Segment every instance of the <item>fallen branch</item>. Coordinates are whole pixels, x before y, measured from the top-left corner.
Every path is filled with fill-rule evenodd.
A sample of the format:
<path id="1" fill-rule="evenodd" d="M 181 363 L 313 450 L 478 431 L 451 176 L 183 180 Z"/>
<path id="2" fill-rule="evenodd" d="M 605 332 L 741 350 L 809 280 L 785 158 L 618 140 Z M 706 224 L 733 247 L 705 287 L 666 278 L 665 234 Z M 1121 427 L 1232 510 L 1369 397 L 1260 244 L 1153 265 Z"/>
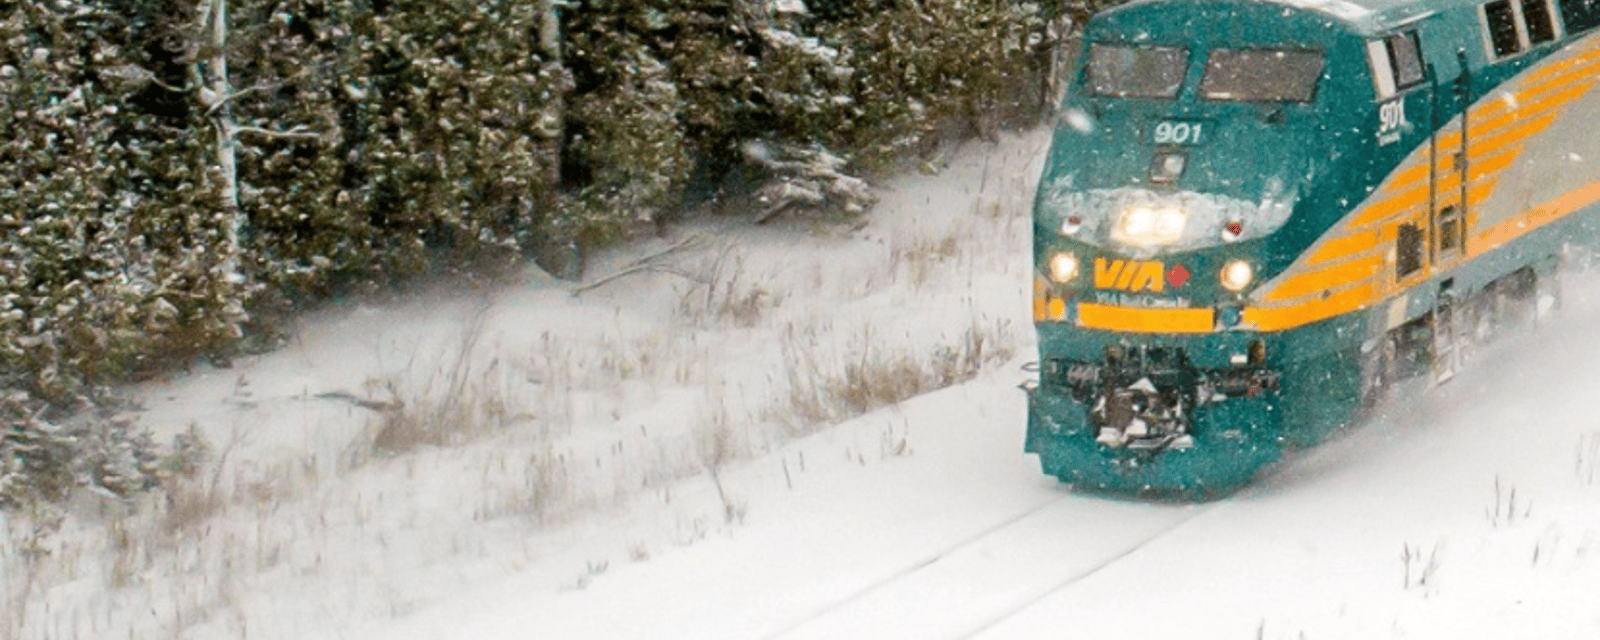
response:
<path id="1" fill-rule="evenodd" d="M 315 398 L 330 400 L 344 401 L 361 408 L 381 413 L 396 411 L 404 407 L 404 403 L 397 399 L 386 401 L 362 398 L 346 391 L 333 391 L 316 394 Z"/>
<path id="2" fill-rule="evenodd" d="M 592 290 L 628 276 L 648 272 L 665 273 L 696 281 L 701 279 L 661 262 L 664 258 L 699 245 L 702 239 L 700 235 L 693 235 L 657 252 L 640 258 L 630 263 L 619 271 L 575 287 L 571 291 L 571 295 L 575 297 Z"/>

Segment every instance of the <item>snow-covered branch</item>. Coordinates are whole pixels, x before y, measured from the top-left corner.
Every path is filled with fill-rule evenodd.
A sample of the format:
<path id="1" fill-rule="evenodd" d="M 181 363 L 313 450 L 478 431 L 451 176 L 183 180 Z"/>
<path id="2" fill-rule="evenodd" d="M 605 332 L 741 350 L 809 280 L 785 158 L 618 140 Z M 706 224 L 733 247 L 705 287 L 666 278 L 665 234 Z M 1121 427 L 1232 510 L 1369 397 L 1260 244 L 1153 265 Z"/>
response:
<path id="1" fill-rule="evenodd" d="M 299 126 L 287 131 L 276 131 L 253 126 L 235 126 L 231 129 L 233 134 L 245 133 L 259 135 L 271 138 L 314 139 L 322 138 L 320 133 L 305 130 Z"/>

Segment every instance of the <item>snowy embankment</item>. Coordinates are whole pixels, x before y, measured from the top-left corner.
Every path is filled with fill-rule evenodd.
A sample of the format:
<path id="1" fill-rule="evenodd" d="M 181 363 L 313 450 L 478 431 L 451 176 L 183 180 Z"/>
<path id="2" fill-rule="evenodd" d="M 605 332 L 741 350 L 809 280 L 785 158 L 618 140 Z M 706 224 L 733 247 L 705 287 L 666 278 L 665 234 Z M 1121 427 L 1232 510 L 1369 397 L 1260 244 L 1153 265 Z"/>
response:
<path id="1" fill-rule="evenodd" d="M 175 431 L 193 426 L 209 435 L 220 465 L 167 506 L 69 517 L 44 556 L 24 552 L 30 522 L 9 520 L 0 637 L 383 638 L 1096 638 L 1591 638 L 1600 630 L 1600 422 L 1586 402 L 1600 386 L 1600 276 L 1573 276 L 1565 309 L 1536 330 L 1480 349 L 1462 374 L 1438 389 L 1415 383 L 1361 430 L 1294 459 L 1236 497 L 1201 507 L 1126 503 L 1074 496 L 1043 476 L 1020 450 L 1025 408 L 1018 365 L 1029 358 L 1027 207 L 1045 137 L 1036 133 L 960 154 L 943 174 L 898 180 L 862 228 L 735 228 L 668 252 L 696 231 L 610 256 L 594 273 L 639 272 L 576 296 L 536 274 L 508 289 L 338 309 L 308 321 L 293 346 L 225 371 L 203 371 L 144 389 L 146 423 Z"/>
<path id="2" fill-rule="evenodd" d="M 618 566 L 733 529 L 755 506 L 723 472 L 844 419 L 1014 363 L 1027 344 L 1027 209 L 1046 137 L 1037 133 L 957 156 L 940 176 L 909 176 L 886 189 L 880 210 L 858 227 L 797 222 L 761 226 L 717 220 L 674 230 L 672 236 L 599 256 L 589 270 L 598 286 L 578 288 L 531 269 L 519 283 L 489 291 L 443 291 L 389 303 L 349 304 L 308 317 L 289 346 L 224 370 L 205 369 L 138 389 L 139 419 L 164 439 L 193 428 L 211 442 L 212 463 L 161 505 L 80 505 L 62 522 L 7 518 L 0 637 L 344 637 L 430 605 L 477 583 L 513 576 L 541 576 L 554 587 L 582 587 L 595 566 Z M 860 463 L 904 451 L 903 424 L 847 446 Z M 588 534 L 593 527 L 616 533 L 614 540 Z"/>

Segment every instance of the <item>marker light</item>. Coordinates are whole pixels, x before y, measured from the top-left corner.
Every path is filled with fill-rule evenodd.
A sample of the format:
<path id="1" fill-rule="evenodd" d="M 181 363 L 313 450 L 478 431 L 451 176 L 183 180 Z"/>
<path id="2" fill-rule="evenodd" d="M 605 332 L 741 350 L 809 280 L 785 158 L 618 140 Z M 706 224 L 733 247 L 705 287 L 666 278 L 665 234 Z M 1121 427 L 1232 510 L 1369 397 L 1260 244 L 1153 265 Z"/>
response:
<path id="1" fill-rule="evenodd" d="M 1220 282 L 1224 288 L 1236 292 L 1241 291 L 1250 284 L 1254 276 L 1253 269 L 1249 263 L 1241 260 L 1234 260 L 1227 263 L 1220 272 Z"/>
<path id="2" fill-rule="evenodd" d="M 1054 254 L 1049 261 L 1049 270 L 1051 279 L 1059 283 L 1066 283 L 1072 280 L 1077 274 L 1079 266 L 1078 258 L 1069 253 L 1063 252 Z"/>
<path id="3" fill-rule="evenodd" d="M 1243 225 L 1242 221 L 1236 220 L 1230 220 L 1224 226 L 1221 237 L 1225 241 L 1231 242 L 1238 239 L 1243 233 Z"/>
<path id="4" fill-rule="evenodd" d="M 1078 216 L 1074 215 L 1066 218 L 1062 223 L 1060 229 L 1061 234 L 1067 236 L 1075 235 L 1080 230 L 1082 223 L 1082 218 Z"/>
<path id="5" fill-rule="evenodd" d="M 1146 207 L 1136 207 L 1124 213 L 1117 224 L 1113 229 L 1112 238 L 1117 241 L 1142 246 L 1152 246 L 1170 244 L 1180 240 L 1187 222 L 1187 214 L 1183 210 L 1174 208 L 1155 209 Z"/>

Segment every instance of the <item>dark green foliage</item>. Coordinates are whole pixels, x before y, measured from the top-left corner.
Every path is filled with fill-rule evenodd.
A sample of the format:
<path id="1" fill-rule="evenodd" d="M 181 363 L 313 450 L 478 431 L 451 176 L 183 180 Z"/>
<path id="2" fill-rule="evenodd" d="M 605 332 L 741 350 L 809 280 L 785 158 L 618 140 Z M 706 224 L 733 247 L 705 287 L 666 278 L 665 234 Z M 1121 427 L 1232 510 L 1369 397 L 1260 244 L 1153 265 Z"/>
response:
<path id="1" fill-rule="evenodd" d="M 165 465 L 181 465 L 203 452 L 179 448 L 174 457 L 163 461 L 147 433 L 137 430 L 129 418 L 96 412 L 66 425 L 52 423 L 42 416 L 42 411 L 21 392 L 12 392 L 0 398 L 0 509 L 10 509 L 41 501 L 61 501 L 78 489 L 86 489 L 110 498 L 125 498 L 155 486 Z"/>
<path id="2" fill-rule="evenodd" d="M 581 265 L 581 249 L 634 233 L 707 201 L 761 200 L 766 215 L 805 210 L 857 215 L 872 199 L 860 176 L 893 166 L 949 135 L 983 134 L 1036 114 L 1044 103 L 1054 21 L 1074 7 L 993 0 L 663 0 L 178 0 L 0 2 L 0 384 L 0 458 L 12 483 L 27 475 L 32 498 L 59 499 L 71 486 L 97 486 L 119 495 L 148 484 L 149 444 L 121 422 L 70 435 L 50 425 L 95 407 L 99 387 L 272 342 L 274 314 L 354 290 L 373 290 L 434 273 L 492 275 L 530 255 L 562 257 L 549 266 L 571 277 Z M 0 494 L 18 500 L 15 483 Z"/>

